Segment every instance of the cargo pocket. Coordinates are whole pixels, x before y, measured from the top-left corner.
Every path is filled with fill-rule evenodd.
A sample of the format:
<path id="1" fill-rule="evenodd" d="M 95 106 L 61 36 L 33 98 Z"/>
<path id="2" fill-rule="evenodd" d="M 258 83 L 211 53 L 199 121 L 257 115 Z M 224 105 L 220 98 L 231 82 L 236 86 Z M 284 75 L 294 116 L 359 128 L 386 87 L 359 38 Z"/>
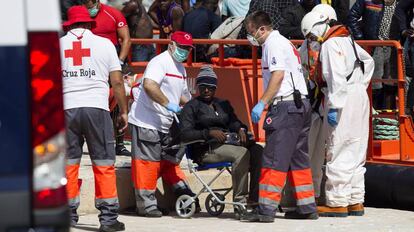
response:
<path id="1" fill-rule="evenodd" d="M 265 133 L 270 133 L 273 131 L 278 129 L 283 124 L 284 116 L 280 114 L 280 110 L 278 105 L 274 106 L 270 106 L 272 107 L 266 115 L 263 125 L 263 129 L 267 132 Z"/>
<path id="2" fill-rule="evenodd" d="M 162 150 L 160 140 L 161 142 L 161 139 L 158 131 L 150 129 L 138 127 L 138 139 L 137 143 L 138 147 L 139 150 L 137 155 L 142 159 L 144 160 L 155 161 L 160 161 L 161 157 L 161 152 Z"/>
<path id="3" fill-rule="evenodd" d="M 303 119 L 305 108 L 304 104 L 303 106 L 302 104 L 301 108 L 298 108 L 294 105 L 288 105 L 287 109 L 288 115 L 287 126 L 292 127 L 302 127 L 303 123 Z"/>
<path id="4" fill-rule="evenodd" d="M 139 127 L 138 130 L 138 140 L 147 142 L 154 143 L 160 142 L 160 138 L 159 134 L 157 130 L 155 130 Z"/>

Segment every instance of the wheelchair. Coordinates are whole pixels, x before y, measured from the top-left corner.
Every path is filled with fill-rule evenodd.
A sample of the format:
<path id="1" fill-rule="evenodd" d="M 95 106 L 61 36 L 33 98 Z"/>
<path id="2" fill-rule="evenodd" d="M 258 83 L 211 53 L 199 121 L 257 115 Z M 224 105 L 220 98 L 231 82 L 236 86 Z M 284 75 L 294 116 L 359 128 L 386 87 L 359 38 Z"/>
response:
<path id="1" fill-rule="evenodd" d="M 210 186 L 225 172 L 231 173 L 232 162 L 224 162 L 208 164 L 199 164 L 195 163 L 189 145 L 197 143 L 206 143 L 210 145 L 211 141 L 197 140 L 192 142 L 178 144 L 170 147 L 169 149 L 179 149 L 185 146 L 186 150 L 185 155 L 187 159 L 187 164 L 190 174 L 194 175 L 198 181 L 202 184 L 203 188 L 197 192 L 195 196 L 181 195 L 176 201 L 175 207 L 177 215 L 182 218 L 189 218 L 193 216 L 196 211 L 195 200 L 203 193 L 209 193 L 205 201 L 205 207 L 208 213 L 212 216 L 219 216 L 224 210 L 226 204 L 231 205 L 238 209 L 239 212 L 244 213 L 246 212 L 246 205 L 238 202 L 230 202 L 225 200 L 226 196 L 232 191 L 232 186 L 226 188 L 214 189 Z M 218 172 L 211 180 L 207 181 L 203 180 L 198 173 L 198 172 L 216 168 Z"/>

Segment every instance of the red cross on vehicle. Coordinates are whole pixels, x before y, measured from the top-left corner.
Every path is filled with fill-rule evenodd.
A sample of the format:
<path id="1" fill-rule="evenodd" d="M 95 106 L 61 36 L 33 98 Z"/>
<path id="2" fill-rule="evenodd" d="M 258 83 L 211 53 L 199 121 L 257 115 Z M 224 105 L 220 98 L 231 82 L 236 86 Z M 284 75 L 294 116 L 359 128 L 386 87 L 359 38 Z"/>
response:
<path id="1" fill-rule="evenodd" d="M 64 50 L 64 54 L 65 58 L 72 58 L 73 60 L 73 65 L 76 66 L 81 66 L 82 64 L 82 58 L 85 57 L 90 57 L 90 48 L 82 49 L 82 42 L 80 41 L 73 41 L 72 45 L 74 49 L 70 50 L 71 49 Z"/>

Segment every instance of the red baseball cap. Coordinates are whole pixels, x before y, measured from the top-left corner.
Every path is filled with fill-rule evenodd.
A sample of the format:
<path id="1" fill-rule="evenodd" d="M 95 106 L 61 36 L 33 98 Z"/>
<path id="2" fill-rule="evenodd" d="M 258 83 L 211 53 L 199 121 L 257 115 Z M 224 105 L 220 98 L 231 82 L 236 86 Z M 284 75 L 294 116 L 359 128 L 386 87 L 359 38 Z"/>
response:
<path id="1" fill-rule="evenodd" d="M 69 8 L 67 13 L 68 17 L 68 20 L 62 24 L 64 30 L 67 31 L 69 26 L 70 26 L 75 23 L 84 22 L 88 22 L 92 23 L 92 27 L 94 27 L 97 25 L 96 24 L 95 20 L 91 18 L 88 11 L 86 7 L 82 6 L 74 6 L 70 8 Z"/>
<path id="2" fill-rule="evenodd" d="M 175 31 L 171 36 L 171 40 L 175 42 L 180 45 L 185 46 L 195 47 L 193 45 L 192 35 L 186 32 L 180 31 Z"/>

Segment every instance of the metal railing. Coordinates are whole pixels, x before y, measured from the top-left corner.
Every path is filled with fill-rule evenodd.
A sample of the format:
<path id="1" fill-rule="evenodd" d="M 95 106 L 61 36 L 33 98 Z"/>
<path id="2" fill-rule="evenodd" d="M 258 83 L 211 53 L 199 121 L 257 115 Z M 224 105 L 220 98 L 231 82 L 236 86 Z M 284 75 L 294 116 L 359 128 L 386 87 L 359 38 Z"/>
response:
<path id="1" fill-rule="evenodd" d="M 400 139 L 399 143 L 400 157 L 400 161 L 403 162 L 410 160 L 414 161 L 414 138 L 413 124 L 405 112 L 405 93 L 404 86 L 406 82 L 404 75 L 403 58 L 403 49 L 401 45 L 398 41 L 388 40 L 390 41 L 368 40 L 358 40 L 357 43 L 366 50 L 369 50 L 375 47 L 382 46 L 386 46 L 395 48 L 397 52 L 397 80 L 375 80 L 375 82 L 393 83 L 397 83 L 398 89 L 398 113 L 400 125 Z M 218 65 L 220 67 L 225 67 L 224 48 L 227 44 L 238 45 L 251 46 L 251 54 L 253 78 L 253 102 L 255 103 L 259 100 L 258 83 L 258 51 L 257 47 L 253 46 L 246 40 L 227 40 L 221 39 L 217 40 L 207 39 L 194 39 L 193 42 L 195 45 L 204 44 L 218 44 L 218 56 L 219 60 Z M 132 44 L 154 44 L 156 49 L 157 54 L 161 53 L 163 46 L 170 43 L 170 39 L 132 39 Z M 372 123 L 370 123 L 370 137 L 368 149 L 368 159 L 372 160 L 376 160 L 373 154 L 373 142 Z M 193 58 L 191 53 L 186 64 L 188 66 L 193 66 Z M 302 44 L 303 40 L 291 40 L 292 43 L 297 46 Z M 258 135 L 259 130 L 257 124 L 253 126 L 255 135 Z"/>

